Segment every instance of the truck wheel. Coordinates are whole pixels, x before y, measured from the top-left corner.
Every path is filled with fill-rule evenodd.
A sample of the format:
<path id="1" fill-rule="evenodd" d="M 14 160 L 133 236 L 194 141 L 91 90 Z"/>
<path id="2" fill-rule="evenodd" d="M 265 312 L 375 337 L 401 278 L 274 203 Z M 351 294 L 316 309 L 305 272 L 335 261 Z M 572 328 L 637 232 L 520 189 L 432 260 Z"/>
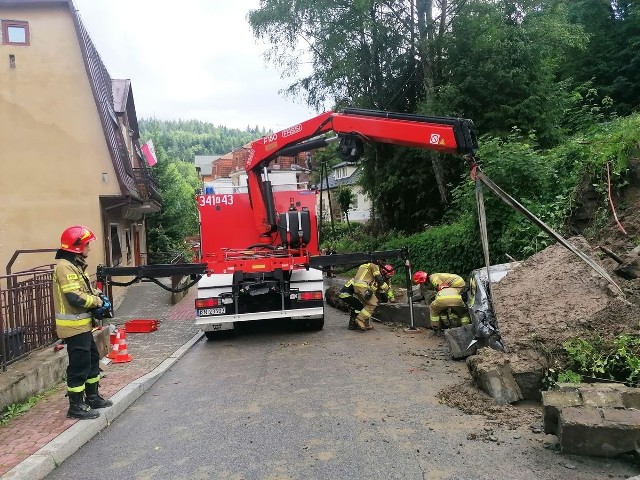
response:
<path id="1" fill-rule="evenodd" d="M 323 329 L 324 323 L 324 317 L 323 317 L 315 319 L 311 319 L 307 321 L 307 329 L 310 331 L 318 331 Z"/>

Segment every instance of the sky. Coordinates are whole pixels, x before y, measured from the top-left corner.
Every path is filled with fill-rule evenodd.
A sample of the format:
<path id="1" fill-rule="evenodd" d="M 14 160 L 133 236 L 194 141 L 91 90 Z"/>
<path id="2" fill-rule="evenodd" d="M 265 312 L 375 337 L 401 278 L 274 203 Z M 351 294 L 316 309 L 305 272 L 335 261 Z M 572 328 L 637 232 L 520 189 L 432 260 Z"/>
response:
<path id="1" fill-rule="evenodd" d="M 261 127 L 278 131 L 316 116 L 317 112 L 305 105 L 303 100 L 289 98 L 278 92 L 293 83 L 294 79 L 283 79 L 275 66 L 267 65 L 262 56 L 269 46 L 256 40 L 245 17 L 250 10 L 259 8 L 259 0 L 182 0 L 178 3 L 153 0 L 74 0 L 77 9 L 112 78 L 131 78 L 134 99 L 138 118 L 154 117 L 165 120 L 195 119 L 232 128 Z"/>

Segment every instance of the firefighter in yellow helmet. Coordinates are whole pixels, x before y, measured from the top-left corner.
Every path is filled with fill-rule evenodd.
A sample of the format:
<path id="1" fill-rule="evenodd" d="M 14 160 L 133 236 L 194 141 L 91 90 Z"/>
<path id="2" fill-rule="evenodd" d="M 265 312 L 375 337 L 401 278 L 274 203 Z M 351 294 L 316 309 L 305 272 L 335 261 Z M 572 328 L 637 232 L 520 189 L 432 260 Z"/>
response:
<path id="1" fill-rule="evenodd" d="M 454 327 L 469 324 L 470 320 L 467 307 L 461 295 L 462 292 L 466 285 L 465 281 L 459 275 L 448 273 L 435 273 L 429 274 L 423 271 L 417 271 L 413 276 L 413 282 L 421 286 L 429 286 L 436 290 L 436 295 L 429 308 L 431 328 L 437 331 L 444 328 Z"/>
<path id="2" fill-rule="evenodd" d="M 353 305 L 349 305 L 354 309 L 355 318 L 350 319 L 350 329 L 358 329 L 362 331 L 370 330 L 374 328 L 370 321 L 372 314 L 378 303 L 378 296 L 386 296 L 390 302 L 395 303 L 396 302 L 394 294 L 390 287 L 389 280 L 395 272 L 391 265 L 381 265 L 381 261 L 363 264 L 359 267 L 355 276 L 346 283 L 339 293 L 339 297 L 345 300 L 346 295 L 351 295 L 355 297 L 353 304 L 363 304 L 358 312 Z"/>
<path id="3" fill-rule="evenodd" d="M 87 267 L 86 258 L 90 251 L 91 243 L 96 237 L 87 227 L 77 225 L 68 228 L 61 234 L 61 245 L 55 256 L 58 261 L 53 274 L 55 318 L 57 337 L 65 340 L 69 361 L 67 369 L 67 393 L 70 405 L 67 414 L 68 418 L 87 419 L 97 418 L 99 414 L 95 409 L 111 406 L 112 402 L 101 397 L 98 391 L 100 375 L 99 364 L 99 354 L 92 334 L 93 320 L 93 311 L 97 309 L 104 311 L 111 308 L 109 299 L 99 291 L 94 289 L 85 273 Z"/>

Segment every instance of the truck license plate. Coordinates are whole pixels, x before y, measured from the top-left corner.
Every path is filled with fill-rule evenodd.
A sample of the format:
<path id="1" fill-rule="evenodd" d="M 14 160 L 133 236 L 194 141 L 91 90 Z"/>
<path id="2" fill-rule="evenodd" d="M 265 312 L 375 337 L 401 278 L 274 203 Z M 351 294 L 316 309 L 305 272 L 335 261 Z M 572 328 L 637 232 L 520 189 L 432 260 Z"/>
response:
<path id="1" fill-rule="evenodd" d="M 214 308 L 198 309 L 197 311 L 197 315 L 200 316 L 220 315 L 225 313 L 225 307 L 220 307 L 218 308 Z"/>

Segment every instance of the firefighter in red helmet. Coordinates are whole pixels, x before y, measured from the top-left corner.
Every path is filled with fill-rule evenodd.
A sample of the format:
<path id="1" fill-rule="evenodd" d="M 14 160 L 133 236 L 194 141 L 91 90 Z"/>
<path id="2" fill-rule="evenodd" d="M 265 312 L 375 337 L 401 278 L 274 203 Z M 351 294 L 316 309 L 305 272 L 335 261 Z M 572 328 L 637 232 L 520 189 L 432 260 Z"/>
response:
<path id="1" fill-rule="evenodd" d="M 363 331 L 370 330 L 374 328 L 370 321 L 371 316 L 378 303 L 378 298 L 382 297 L 393 303 L 396 302 L 393 291 L 390 287 L 390 278 L 396 273 L 391 265 L 384 265 L 379 261 L 363 264 L 358 269 L 357 274 L 344 285 L 339 294 L 340 298 L 344 299 L 349 296 L 355 297 L 353 304 L 362 305 L 358 311 L 351 303 L 347 302 L 353 308 L 352 317 L 350 320 L 349 329 L 358 329 Z"/>
<path id="2" fill-rule="evenodd" d="M 65 340 L 69 361 L 67 369 L 67 392 L 70 406 L 66 416 L 71 418 L 84 419 L 98 418 L 99 414 L 95 409 L 111 406 L 112 402 L 101 397 L 98 391 L 100 375 L 99 364 L 99 354 L 92 334 L 93 320 L 93 311 L 97 309 L 103 312 L 111 308 L 110 300 L 99 291 L 93 288 L 85 272 L 87 265 L 86 259 L 91 249 L 91 242 L 97 238 L 87 227 L 77 225 L 65 229 L 61 235 L 60 246 L 55 257 L 58 261 L 53 274 L 55 318 L 57 337 Z"/>
<path id="3" fill-rule="evenodd" d="M 432 287 L 436 292 L 435 299 L 431 302 L 429 307 L 431 328 L 438 331 L 444 328 L 455 327 L 471 323 L 466 304 L 462 298 L 461 294 L 466 285 L 465 281 L 459 275 L 447 273 L 435 273 L 429 274 L 424 271 L 416 271 L 413 276 L 413 283 L 420 285 L 421 291 L 425 299 L 427 298 L 424 291 L 428 286 Z"/>

